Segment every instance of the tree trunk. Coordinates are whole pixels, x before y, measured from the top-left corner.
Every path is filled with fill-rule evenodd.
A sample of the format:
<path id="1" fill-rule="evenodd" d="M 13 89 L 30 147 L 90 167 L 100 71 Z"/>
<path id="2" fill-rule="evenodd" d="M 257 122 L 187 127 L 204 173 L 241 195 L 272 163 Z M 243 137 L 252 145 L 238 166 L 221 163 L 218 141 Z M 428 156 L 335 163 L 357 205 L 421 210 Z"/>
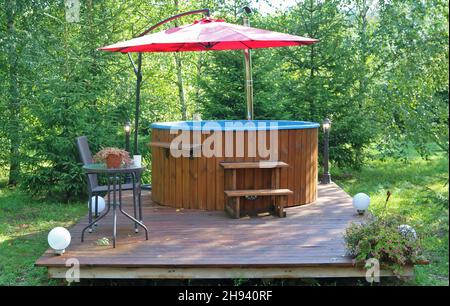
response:
<path id="1" fill-rule="evenodd" d="M 360 4 L 359 11 L 360 25 L 361 23 L 360 33 L 359 38 L 360 36 L 360 48 L 361 52 L 360 56 L 359 83 L 359 92 L 358 105 L 360 109 L 363 108 L 365 102 L 365 98 L 367 95 L 367 34 L 367 16 L 369 8 L 369 5 L 366 0 L 362 0 Z"/>
<path id="2" fill-rule="evenodd" d="M 316 102 L 317 104 L 315 97 L 317 94 L 316 90 L 315 77 L 315 72 L 316 66 L 315 59 L 316 61 L 315 47 L 313 44 L 310 49 L 310 54 L 309 52 L 310 57 L 309 61 L 311 66 L 310 67 L 309 84 L 314 84 L 314 86 L 312 86 L 313 92 L 311 93 L 310 91 L 309 104 L 309 112 L 308 116 L 312 119 L 317 117 L 315 117 L 317 112 L 316 109 Z M 315 4 L 313 0 L 310 0 L 309 5 L 310 21 L 314 20 L 314 14 L 316 10 Z M 308 33 L 309 37 L 313 37 L 315 36 L 312 32 L 313 32 L 313 28 L 311 27 L 311 33 Z"/>
<path id="3" fill-rule="evenodd" d="M 96 34 L 96 30 L 94 26 L 94 9 L 92 0 L 86 0 L 87 23 L 88 27 L 87 28 L 87 36 L 89 44 L 93 46 L 96 45 L 96 41 L 97 37 Z M 89 55 L 92 60 L 89 69 L 91 80 L 86 86 L 87 92 L 96 92 L 96 85 L 95 78 L 99 73 L 98 60 L 99 52 L 92 47 Z M 89 101 L 91 107 L 93 112 L 99 112 L 98 105 L 98 99 L 96 95 L 91 101 Z M 97 119 L 95 116 L 91 116 L 91 123 L 95 123 Z"/>
<path id="4" fill-rule="evenodd" d="M 179 53 L 174 53 L 176 67 L 177 75 L 177 83 L 181 108 L 182 118 L 183 121 L 187 120 L 187 109 L 184 90 L 182 72 L 182 63 L 181 58 Z M 178 0 L 174 0 L 174 3 L 177 14 L 179 10 L 179 5 Z M 175 22 L 175 26 L 178 26 L 178 22 L 176 20 Z"/>
<path id="5" fill-rule="evenodd" d="M 6 0 L 5 4 L 5 8 L 7 23 L 8 49 L 9 86 L 9 106 L 10 114 L 8 132 L 8 136 L 10 143 L 10 157 L 9 176 L 8 185 L 15 185 L 18 183 L 20 174 L 20 134 L 20 125 L 20 106 L 18 82 L 18 53 L 16 47 L 16 37 L 14 19 L 16 5 L 15 0 Z"/>

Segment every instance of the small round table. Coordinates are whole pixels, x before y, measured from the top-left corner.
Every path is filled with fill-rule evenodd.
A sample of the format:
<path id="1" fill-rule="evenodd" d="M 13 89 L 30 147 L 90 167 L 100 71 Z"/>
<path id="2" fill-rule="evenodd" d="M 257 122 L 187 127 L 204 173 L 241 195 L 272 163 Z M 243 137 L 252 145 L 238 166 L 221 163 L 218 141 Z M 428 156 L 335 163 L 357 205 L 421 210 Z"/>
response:
<path id="1" fill-rule="evenodd" d="M 86 175 L 93 174 L 102 174 L 107 176 L 107 208 L 106 212 L 91 222 L 82 230 L 81 241 L 84 242 L 84 234 L 87 229 L 91 230 L 93 225 L 94 225 L 108 214 L 112 205 L 113 215 L 113 246 L 115 249 L 117 230 L 117 206 L 120 212 L 129 219 L 135 223 L 135 232 L 137 232 L 137 226 L 141 227 L 145 230 L 146 240 L 148 240 L 148 230 L 142 221 L 142 214 L 140 204 L 139 207 L 140 222 L 137 218 L 136 213 L 136 195 L 140 196 L 140 192 L 137 192 L 137 187 L 140 186 L 140 177 L 145 168 L 132 165 L 119 168 L 108 168 L 103 164 L 89 164 L 82 167 Z M 122 207 L 122 178 L 127 176 L 132 178 L 133 199 L 134 217 L 125 212 Z M 113 200 L 111 200 L 111 192 Z M 91 203 L 91 198 L 88 202 Z M 89 207 L 91 212 L 92 207 Z"/>

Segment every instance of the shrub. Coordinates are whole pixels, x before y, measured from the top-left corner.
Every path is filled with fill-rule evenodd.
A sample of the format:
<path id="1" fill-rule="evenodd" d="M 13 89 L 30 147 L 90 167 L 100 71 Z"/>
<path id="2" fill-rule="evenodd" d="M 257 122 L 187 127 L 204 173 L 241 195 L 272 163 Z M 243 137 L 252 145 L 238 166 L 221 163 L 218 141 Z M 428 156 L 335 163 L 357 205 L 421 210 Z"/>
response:
<path id="1" fill-rule="evenodd" d="M 398 275 L 404 265 L 411 264 L 415 264 L 424 260 L 419 238 L 414 236 L 399 229 L 401 223 L 399 219 L 394 217 L 386 217 L 384 218 L 373 218 L 364 223 L 354 223 L 349 226 L 344 234 L 344 238 L 349 255 L 355 258 L 357 263 L 363 263 L 370 258 L 374 258 L 378 260 L 382 266 L 391 270 Z"/>

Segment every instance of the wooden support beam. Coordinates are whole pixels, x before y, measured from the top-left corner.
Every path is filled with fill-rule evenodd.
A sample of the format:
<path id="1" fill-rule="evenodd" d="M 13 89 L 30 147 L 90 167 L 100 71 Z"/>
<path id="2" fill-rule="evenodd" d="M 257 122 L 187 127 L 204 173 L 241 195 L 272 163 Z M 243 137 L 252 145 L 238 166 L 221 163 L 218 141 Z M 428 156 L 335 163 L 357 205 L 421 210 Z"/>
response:
<path id="1" fill-rule="evenodd" d="M 350 278 L 365 278 L 366 270 L 349 266 L 305 266 L 303 267 L 198 267 L 172 267 L 168 268 L 160 267 L 140 267 L 136 268 L 118 267 L 80 267 L 80 279 L 223 279 L 246 278 Z M 50 278 L 66 278 L 67 267 L 48 267 L 48 273 Z M 411 277 L 415 274 L 412 266 L 404 267 L 401 277 Z M 392 272 L 388 270 L 380 270 L 380 277 L 390 277 L 394 276 Z"/>

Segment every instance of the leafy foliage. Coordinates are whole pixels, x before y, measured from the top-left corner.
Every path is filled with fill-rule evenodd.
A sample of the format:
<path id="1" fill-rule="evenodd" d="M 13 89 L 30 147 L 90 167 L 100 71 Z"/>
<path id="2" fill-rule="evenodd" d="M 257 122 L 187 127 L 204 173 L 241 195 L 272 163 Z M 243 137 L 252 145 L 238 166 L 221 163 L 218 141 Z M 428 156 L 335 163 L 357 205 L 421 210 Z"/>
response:
<path id="1" fill-rule="evenodd" d="M 353 256 L 359 262 L 363 263 L 367 260 L 373 258 L 379 260 L 380 264 L 392 269 L 395 273 L 399 273 L 404 265 L 417 263 L 423 260 L 422 252 L 420 242 L 411 235 L 405 235 L 398 229 L 401 224 L 397 218 L 387 217 L 389 218 L 375 218 L 365 223 L 352 223 L 346 230 L 344 237 L 349 254 Z"/>
<path id="2" fill-rule="evenodd" d="M 267 49 L 252 51 L 256 119 L 280 119 L 320 121 L 329 116 L 333 123 L 330 138 L 330 157 L 337 166 L 360 167 L 368 155 L 368 147 L 373 144 L 387 155 L 403 155 L 404 148 L 411 145 L 425 157 L 435 148 L 448 153 L 448 0 L 413 1 L 335 0 L 328 1 L 302 0 L 286 10 L 264 15 L 255 10 L 250 17 L 252 26 L 321 39 L 319 43 L 311 46 Z M 5 0 L 0 11 L 0 167 L 9 169 L 17 183 L 35 195 L 60 197 L 65 200 L 82 195 L 85 187 L 74 141 L 76 136 L 87 135 L 93 152 L 107 146 L 124 147 L 122 124 L 134 118 L 135 76 L 126 56 L 95 51 L 98 47 L 133 37 L 152 24 L 180 11 L 209 7 L 214 17 L 225 18 L 228 22 L 241 23 L 242 7 L 266 0 L 250 1 L 243 0 L 147 1 L 81 1 L 80 21 L 73 23 L 65 19 L 64 1 L 35 0 L 31 1 Z M 150 135 L 149 127 L 151 122 L 178 120 L 200 112 L 204 119 L 241 119 L 245 117 L 244 64 L 241 51 L 167 54 L 144 54 L 139 143 L 145 162 L 152 162 L 147 145 Z M 179 24 L 192 22 L 200 16 L 187 16 Z M 149 172 L 143 178 L 149 183 Z M 14 27 L 11 31 L 11 15 Z"/>

